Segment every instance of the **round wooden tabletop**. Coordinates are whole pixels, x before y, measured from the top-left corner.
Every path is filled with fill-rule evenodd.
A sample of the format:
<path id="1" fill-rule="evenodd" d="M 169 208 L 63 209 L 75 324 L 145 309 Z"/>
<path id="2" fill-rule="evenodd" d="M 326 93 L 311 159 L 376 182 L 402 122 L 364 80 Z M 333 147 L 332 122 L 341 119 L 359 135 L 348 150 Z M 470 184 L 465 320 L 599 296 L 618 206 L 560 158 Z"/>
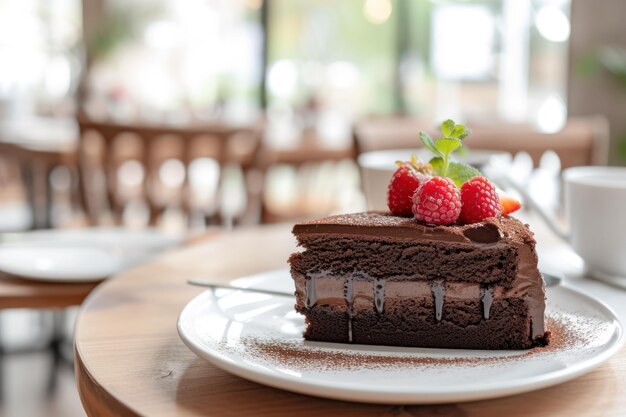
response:
<path id="1" fill-rule="evenodd" d="M 100 282 L 76 283 L 64 283 L 37 281 L 13 276 L 0 272 L 0 309 L 23 308 L 43 309 L 54 308 L 62 308 L 80 305 L 88 295 Z"/>
<path id="2" fill-rule="evenodd" d="M 315 398 L 263 386 L 234 376 L 197 357 L 179 339 L 176 328 L 178 315 L 187 302 L 204 290 L 185 284 L 188 278 L 202 278 L 226 282 L 242 275 L 285 267 L 288 255 L 296 248 L 288 226 L 273 226 L 233 232 L 169 253 L 107 281 L 97 288 L 84 303 L 77 324 L 75 348 L 77 382 L 83 404 L 89 416 L 225 416 L 229 415 L 298 416 L 328 415 L 339 416 L 536 416 L 622 416 L 626 407 L 626 349 L 622 351 L 607 363 L 585 376 L 558 386 L 526 394 L 493 400 L 445 405 L 419 406 L 368 405 Z"/>

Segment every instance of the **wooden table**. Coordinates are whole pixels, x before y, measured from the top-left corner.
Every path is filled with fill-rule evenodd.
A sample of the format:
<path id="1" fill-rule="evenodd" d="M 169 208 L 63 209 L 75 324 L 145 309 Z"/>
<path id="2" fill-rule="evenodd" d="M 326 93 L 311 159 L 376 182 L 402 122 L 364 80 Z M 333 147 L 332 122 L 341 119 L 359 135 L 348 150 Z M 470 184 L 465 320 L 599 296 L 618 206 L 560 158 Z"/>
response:
<path id="1" fill-rule="evenodd" d="M 23 279 L 0 273 L 0 310 L 4 309 L 19 308 L 46 309 L 51 308 L 62 308 L 80 305 L 82 302 L 99 283 L 67 283 L 39 282 L 27 279 Z"/>
<path id="2" fill-rule="evenodd" d="M 626 411 L 626 351 L 622 351 L 606 364 L 583 377 L 555 387 L 502 399 L 457 404 L 426 406 L 393 406 L 360 404 L 315 398 L 266 387 L 231 375 L 196 356 L 184 346 L 177 335 L 176 326 L 177 317 L 186 303 L 204 290 L 184 284 L 188 278 L 204 278 L 226 282 L 241 275 L 285 267 L 288 254 L 296 248 L 288 226 L 278 225 L 239 231 L 172 252 L 106 282 L 94 291 L 83 305 L 78 321 L 75 346 L 77 383 L 84 406 L 90 416 L 201 416 L 233 416 L 252 415 L 275 416 L 431 416 L 612 416 L 623 415 Z"/>
<path id="3" fill-rule="evenodd" d="M 69 283 L 38 281 L 14 276 L 0 271 L 0 310 L 4 309 L 19 308 L 44 309 L 63 308 L 81 305 L 85 299 L 102 281 Z M 186 237 L 182 245 L 192 245 L 202 243 L 212 239 L 222 231 L 218 228 L 213 228 L 198 234 L 189 233 Z M 10 237 L 4 236 L 0 243 L 12 244 L 28 240 L 27 235 L 18 233 Z"/>

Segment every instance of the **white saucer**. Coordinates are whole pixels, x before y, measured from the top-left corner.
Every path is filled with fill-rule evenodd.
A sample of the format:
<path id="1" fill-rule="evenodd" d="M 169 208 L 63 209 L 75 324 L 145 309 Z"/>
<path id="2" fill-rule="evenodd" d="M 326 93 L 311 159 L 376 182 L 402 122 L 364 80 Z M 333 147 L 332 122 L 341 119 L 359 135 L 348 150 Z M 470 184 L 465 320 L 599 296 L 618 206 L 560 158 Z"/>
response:
<path id="1" fill-rule="evenodd" d="M 622 289 L 626 289 L 626 277 L 614 275 L 607 274 L 599 271 L 592 270 L 587 271 L 587 276 L 594 279 L 614 286 Z"/>
<path id="2" fill-rule="evenodd" d="M 490 351 L 406 348 L 305 342 L 301 336 L 305 320 L 293 310 L 294 298 L 231 290 L 205 291 L 186 305 L 178 320 L 178 331 L 185 344 L 199 356 L 236 375 L 265 385 L 305 394 L 335 399 L 374 403 L 444 403 L 495 398 L 535 390 L 564 382 L 588 372 L 617 352 L 624 342 L 623 329 L 614 313 L 602 303 L 584 294 L 563 286 L 548 288 L 547 316 L 555 334 L 551 347 L 522 351 Z M 279 270 L 238 279 L 234 285 L 292 292 L 294 286 L 287 270 Z"/>
<path id="3" fill-rule="evenodd" d="M 55 282 L 95 282 L 111 276 L 157 253 L 180 244 L 183 236 L 169 234 L 153 229 L 137 230 L 122 228 L 84 228 L 79 229 L 45 230 L 20 233 L 8 233 L 3 235 L 0 247 L 0 270 L 19 277 L 33 280 Z"/>
<path id="4" fill-rule="evenodd" d="M 40 247 L 8 247 L 0 249 L 0 270 L 9 274 L 40 281 L 63 282 L 91 282 L 101 280 L 118 272 L 122 266 L 121 261 L 116 257 L 100 249 L 80 247 L 69 247 L 65 246 L 59 247 L 44 246 Z"/>
<path id="5" fill-rule="evenodd" d="M 168 233 L 155 229 L 132 229 L 120 227 L 90 227 L 92 228 L 69 229 L 59 229 L 41 230 L 17 233 L 7 233 L 2 235 L 2 246 L 57 246 L 61 245 L 72 246 L 84 246 L 101 248 L 107 250 L 113 250 L 123 253 L 135 254 L 140 253 L 157 252 L 180 244 L 184 240 L 181 235 Z"/>

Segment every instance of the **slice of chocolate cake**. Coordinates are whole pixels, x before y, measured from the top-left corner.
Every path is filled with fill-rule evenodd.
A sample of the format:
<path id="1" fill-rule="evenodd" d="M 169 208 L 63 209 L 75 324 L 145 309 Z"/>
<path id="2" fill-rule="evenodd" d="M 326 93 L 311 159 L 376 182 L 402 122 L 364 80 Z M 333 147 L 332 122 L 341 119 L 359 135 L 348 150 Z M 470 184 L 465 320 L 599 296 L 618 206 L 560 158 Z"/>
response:
<path id="1" fill-rule="evenodd" d="M 296 310 L 305 315 L 307 326 L 303 336 L 309 340 L 333 342 L 421 347 L 486 349 L 523 349 L 546 344 L 548 336 L 544 323 L 545 295 L 543 279 L 538 270 L 533 235 L 527 227 L 512 217 L 490 218 L 478 223 L 460 226 L 426 226 L 412 219 L 379 212 L 370 212 L 329 217 L 296 225 L 293 230 L 299 243 L 305 250 L 290 257 L 291 272 L 296 288 Z"/>

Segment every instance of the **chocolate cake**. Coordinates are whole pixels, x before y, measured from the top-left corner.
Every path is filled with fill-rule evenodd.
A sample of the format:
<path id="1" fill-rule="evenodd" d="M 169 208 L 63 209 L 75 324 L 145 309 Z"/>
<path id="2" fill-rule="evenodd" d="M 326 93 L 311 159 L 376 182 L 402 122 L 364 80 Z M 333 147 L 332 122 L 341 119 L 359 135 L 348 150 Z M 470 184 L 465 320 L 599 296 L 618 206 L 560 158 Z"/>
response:
<path id="1" fill-rule="evenodd" d="M 289 260 L 296 289 L 296 310 L 305 316 L 307 325 L 304 336 L 308 340 L 332 342 L 420 347 L 484 349 L 524 349 L 546 344 L 548 337 L 544 324 L 545 294 L 543 279 L 538 270 L 533 235 L 527 226 L 508 216 L 489 218 L 473 225 L 427 226 L 412 219 L 379 212 L 368 212 L 335 216 L 295 225 L 293 232 L 304 251 L 292 255 Z"/>

